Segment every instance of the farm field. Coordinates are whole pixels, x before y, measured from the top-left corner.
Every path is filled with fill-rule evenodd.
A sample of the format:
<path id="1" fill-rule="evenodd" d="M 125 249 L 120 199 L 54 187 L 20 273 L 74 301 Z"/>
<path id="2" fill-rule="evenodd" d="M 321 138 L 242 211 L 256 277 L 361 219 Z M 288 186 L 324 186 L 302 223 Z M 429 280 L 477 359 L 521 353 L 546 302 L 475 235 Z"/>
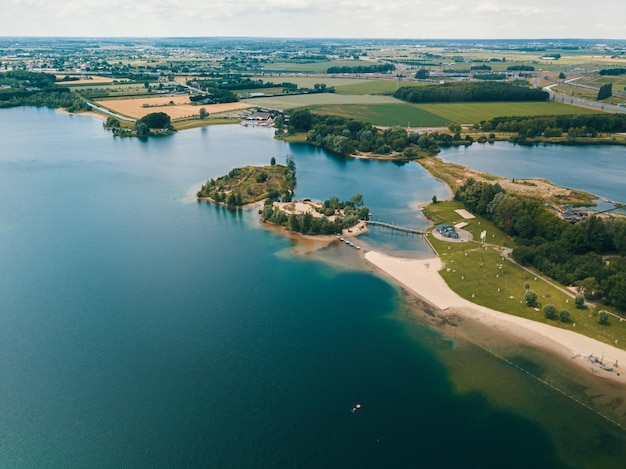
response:
<path id="1" fill-rule="evenodd" d="M 393 94 L 398 87 L 407 86 L 424 86 L 432 83 L 411 82 L 392 80 L 366 80 L 358 83 L 335 85 L 336 91 L 337 94 L 348 95 L 384 94 Z"/>
<path id="2" fill-rule="evenodd" d="M 300 95 L 245 99 L 242 101 L 252 106 L 283 110 L 292 109 L 300 107 L 320 105 L 337 105 L 358 104 L 362 105 L 369 104 L 404 104 L 392 97 L 386 96 L 358 95 L 342 95 L 330 93 L 320 93 L 316 94 L 308 94 Z"/>
<path id="3" fill-rule="evenodd" d="M 63 86 L 77 85 L 94 84 L 105 84 L 113 82 L 113 78 L 109 77 L 98 76 L 92 75 L 94 76 L 89 76 L 89 78 L 81 76 L 80 80 L 65 81 L 57 82 L 58 85 Z M 56 74 L 57 80 L 60 80 L 69 74 Z M 77 75 L 69 75 L 71 78 Z"/>
<path id="4" fill-rule="evenodd" d="M 503 102 L 501 103 L 443 103 L 423 104 L 415 105 L 424 110 L 438 116 L 450 122 L 461 124 L 471 124 L 501 116 L 557 115 L 572 114 L 588 114 L 598 112 L 584 108 L 561 103 L 549 102 L 534 103 L 522 102 Z"/>
<path id="5" fill-rule="evenodd" d="M 295 76 L 288 74 L 266 74 L 262 75 L 251 76 L 250 78 L 254 80 L 263 80 L 264 83 L 270 82 L 278 84 L 280 83 L 287 82 L 296 84 L 301 88 L 313 88 L 315 84 L 325 83 L 329 87 L 333 86 L 336 87 L 364 83 L 370 81 L 366 79 L 344 78 L 336 77 L 332 75 L 320 76 Z"/>
<path id="6" fill-rule="evenodd" d="M 336 67 L 350 66 L 348 67 L 359 66 L 370 66 L 376 64 L 368 61 L 354 60 L 338 60 L 336 61 L 302 62 L 295 61 L 268 63 L 264 69 L 270 71 L 278 69 L 283 69 L 287 72 L 316 73 L 325 74 L 328 68 L 338 66 Z"/>
<path id="7" fill-rule="evenodd" d="M 311 107 L 311 111 L 318 114 L 325 114 L 336 115 L 361 121 L 369 122 L 374 125 L 380 126 L 423 127 L 436 127 L 447 126 L 450 121 L 418 107 L 410 104 L 399 103 L 397 104 L 360 104 L 315 106 Z"/>
<path id="8" fill-rule="evenodd" d="M 162 97 L 156 98 L 109 100 L 97 101 L 96 104 L 123 115 L 134 118 L 140 118 L 150 113 L 157 112 L 164 112 L 168 114 L 172 120 L 190 117 L 198 115 L 201 107 L 204 107 L 210 115 L 227 112 L 245 109 L 252 106 L 240 102 L 197 106 L 189 103 L 189 98 L 186 96 Z M 144 103 L 150 106 L 144 108 Z M 168 104 L 171 102 L 175 104 Z"/>

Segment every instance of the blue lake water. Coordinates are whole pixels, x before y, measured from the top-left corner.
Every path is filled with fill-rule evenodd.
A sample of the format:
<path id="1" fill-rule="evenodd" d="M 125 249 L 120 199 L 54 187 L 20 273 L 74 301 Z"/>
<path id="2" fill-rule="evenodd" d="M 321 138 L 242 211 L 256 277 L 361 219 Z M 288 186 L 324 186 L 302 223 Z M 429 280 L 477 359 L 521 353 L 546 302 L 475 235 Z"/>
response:
<path id="1" fill-rule="evenodd" d="M 447 149 L 439 155 L 444 161 L 452 162 L 493 174 L 510 178 L 540 178 L 547 179 L 560 186 L 582 190 L 608 200 L 626 203 L 626 191 L 624 187 L 626 180 L 626 147 L 619 145 L 577 146 L 555 145 L 538 145 L 534 146 L 516 145 L 506 142 L 497 142 L 493 144 L 476 144 L 466 147 L 455 147 Z M 601 208 L 609 208 L 602 204 Z"/>
<path id="2" fill-rule="evenodd" d="M 220 176 L 235 166 L 266 163 L 292 152 L 298 168 L 297 196 L 319 198 L 336 195 L 343 199 L 361 191 L 375 215 L 415 226 L 426 226 L 415 204 L 446 195 L 446 189 L 417 166 L 339 158 L 309 147 L 276 142 L 268 130 L 228 126 L 186 131 L 164 139 L 115 139 L 91 118 L 62 115 L 46 109 L 18 108 L 0 111 L 0 132 L 3 136 L 0 169 L 0 467 L 547 467 L 584 467 L 588 461 L 601 461 L 604 467 L 621 467 L 626 435 L 592 413 L 476 348 L 456 344 L 416 318 L 399 290 L 365 270 L 339 269 L 317 259 L 287 254 L 292 242 L 259 226 L 254 211 L 234 211 L 193 201 L 194 189 L 207 178 Z M 374 231 L 363 241 L 376 247 L 419 255 L 423 248 L 418 239 Z M 458 391 L 454 383 L 486 380 L 498 375 L 491 391 Z M 597 450 L 567 443 L 577 425 Z M 330 257 L 350 257 L 356 254 L 345 246 L 330 246 Z M 360 402 L 362 410 L 350 412 Z"/>

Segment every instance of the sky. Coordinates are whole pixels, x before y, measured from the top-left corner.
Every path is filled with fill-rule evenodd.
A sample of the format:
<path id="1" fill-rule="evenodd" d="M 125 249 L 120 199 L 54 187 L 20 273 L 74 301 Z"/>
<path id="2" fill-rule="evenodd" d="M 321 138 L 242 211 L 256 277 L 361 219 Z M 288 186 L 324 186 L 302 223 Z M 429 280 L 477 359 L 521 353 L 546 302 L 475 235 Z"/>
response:
<path id="1" fill-rule="evenodd" d="M 513 38 L 593 38 L 626 39 L 626 13 L 621 0 L 604 0 L 598 3 L 585 0 L 354 0 L 0 0 L 0 36 L 139 37 L 231 36 L 312 38 L 319 37 L 350 38 L 473 38 L 490 39 Z"/>

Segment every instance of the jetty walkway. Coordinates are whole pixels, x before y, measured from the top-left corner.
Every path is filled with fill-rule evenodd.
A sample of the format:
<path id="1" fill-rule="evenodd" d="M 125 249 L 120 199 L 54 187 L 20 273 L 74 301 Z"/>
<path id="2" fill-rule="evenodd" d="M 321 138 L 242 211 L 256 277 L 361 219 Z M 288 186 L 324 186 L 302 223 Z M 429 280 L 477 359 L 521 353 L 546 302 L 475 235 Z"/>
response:
<path id="1" fill-rule="evenodd" d="M 411 228 L 404 227 L 383 222 L 370 220 L 368 220 L 365 222 L 369 225 L 379 226 L 387 228 L 393 230 L 401 232 L 409 233 L 414 234 L 424 235 L 425 233 L 424 231 Z"/>

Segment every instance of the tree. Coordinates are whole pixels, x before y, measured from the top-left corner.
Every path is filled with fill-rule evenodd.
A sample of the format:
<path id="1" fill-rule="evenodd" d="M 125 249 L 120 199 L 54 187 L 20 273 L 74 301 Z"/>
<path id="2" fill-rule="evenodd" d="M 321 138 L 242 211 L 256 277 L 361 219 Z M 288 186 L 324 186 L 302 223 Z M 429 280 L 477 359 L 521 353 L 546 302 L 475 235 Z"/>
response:
<path id="1" fill-rule="evenodd" d="M 609 315 L 607 311 L 603 310 L 601 310 L 598 315 L 598 320 L 599 324 L 604 325 L 608 324 L 609 319 Z"/>
<path id="2" fill-rule="evenodd" d="M 272 157 L 270 162 L 271 166 L 277 165 L 276 164 L 276 158 L 274 157 Z"/>
<path id="3" fill-rule="evenodd" d="M 295 132 L 308 132 L 311 128 L 313 123 L 313 119 L 311 114 L 308 109 L 302 109 L 304 110 L 299 110 L 292 113 L 289 120 L 289 126 L 293 128 Z"/>
<path id="4" fill-rule="evenodd" d="M 136 128 L 137 136 L 140 137 L 146 137 L 151 134 L 149 128 L 145 123 L 141 122 L 137 122 L 135 126 Z"/>
<path id="5" fill-rule="evenodd" d="M 426 69 L 422 69 L 418 70 L 415 76 L 416 79 L 428 79 L 430 74 L 430 72 Z"/>
<path id="6" fill-rule="evenodd" d="M 603 84 L 600 88 L 597 96 L 597 100 L 602 100 L 608 98 L 612 96 L 612 83 L 606 83 L 608 84 Z"/>
<path id="7" fill-rule="evenodd" d="M 432 198 L 432 203 L 434 204 L 438 203 L 438 200 L 436 195 L 433 195 Z"/>
<path id="8" fill-rule="evenodd" d="M 528 289 L 530 290 L 527 290 L 524 296 L 524 300 L 527 305 L 531 307 L 533 307 L 536 303 L 537 298 L 537 294 L 535 291 Z"/>
<path id="9" fill-rule="evenodd" d="M 564 79 L 566 78 L 566 74 L 565 76 L 564 72 L 560 72 L 558 77 L 560 78 L 558 79 Z"/>
<path id="10" fill-rule="evenodd" d="M 583 295 L 579 294 L 577 294 L 575 298 L 575 304 L 576 308 L 581 309 L 584 307 L 585 301 Z"/>
<path id="11" fill-rule="evenodd" d="M 120 121 L 117 118 L 113 117 L 108 117 L 104 125 L 108 128 L 119 128 L 121 125 Z"/>
<path id="12" fill-rule="evenodd" d="M 544 306 L 543 311 L 546 318 L 547 319 L 555 319 L 557 316 L 557 311 L 555 306 L 551 304 L 548 304 Z"/>
<path id="13" fill-rule="evenodd" d="M 570 312 L 564 309 L 560 311 L 559 314 L 560 321 L 566 323 L 570 321 Z"/>
<path id="14" fill-rule="evenodd" d="M 199 109 L 199 118 L 202 119 L 206 118 L 209 114 L 204 107 L 203 107 Z"/>

